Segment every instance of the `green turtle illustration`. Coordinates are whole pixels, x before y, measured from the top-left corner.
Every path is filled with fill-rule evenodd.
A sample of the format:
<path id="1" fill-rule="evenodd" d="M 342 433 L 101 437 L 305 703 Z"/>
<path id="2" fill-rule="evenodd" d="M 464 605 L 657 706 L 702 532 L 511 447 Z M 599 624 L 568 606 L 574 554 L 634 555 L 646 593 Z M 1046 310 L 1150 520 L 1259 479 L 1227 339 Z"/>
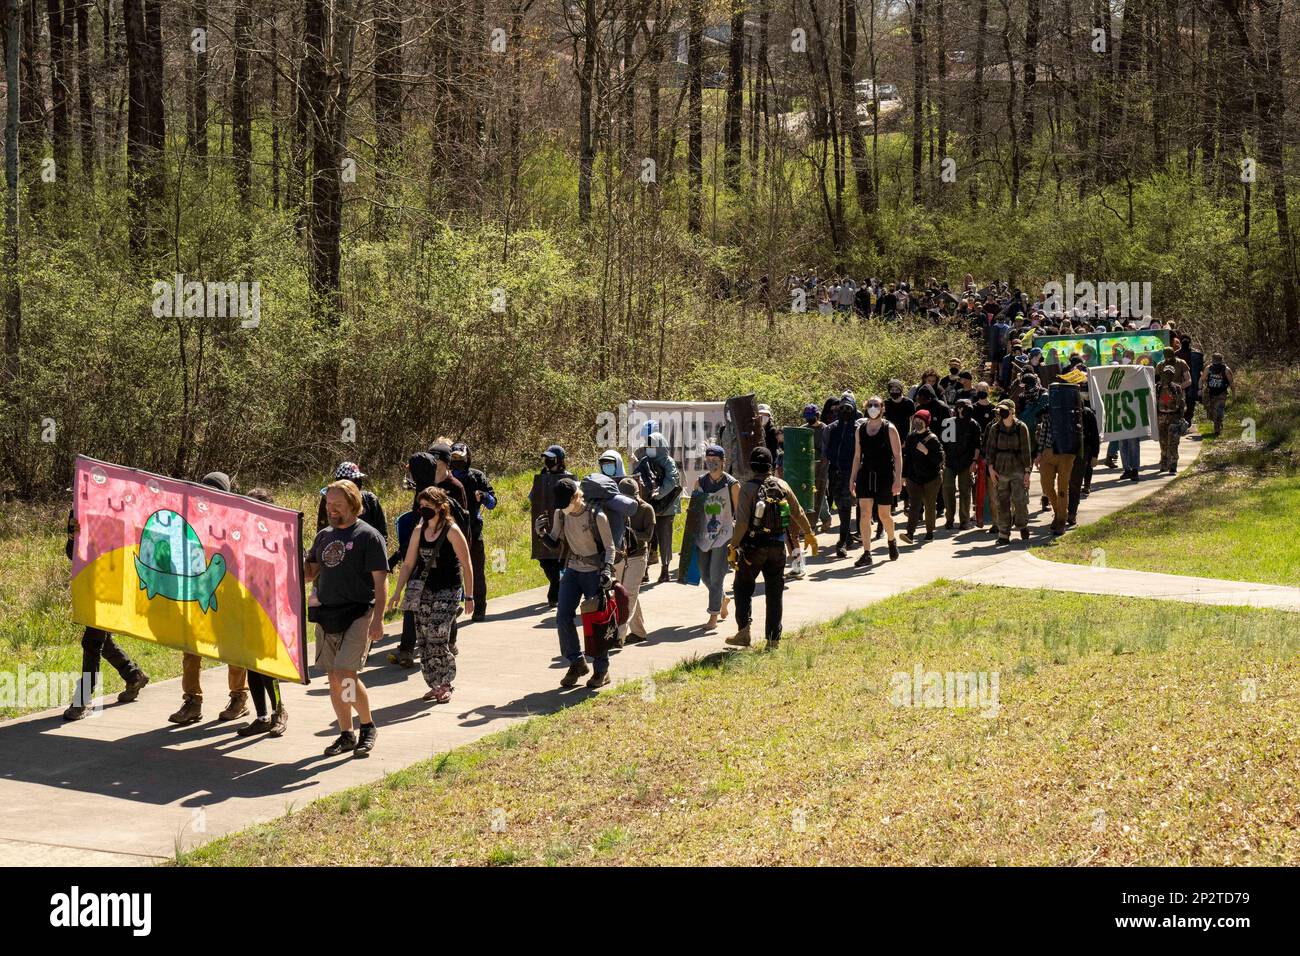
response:
<path id="1" fill-rule="evenodd" d="M 159 510 L 150 516 L 141 532 L 139 553 L 135 558 L 135 565 L 141 588 L 150 600 L 159 595 L 180 602 L 196 601 L 203 612 L 217 609 L 216 591 L 226 572 L 226 564 L 223 555 L 215 553 L 205 567 L 205 550 L 196 532 L 178 513 L 168 510 Z"/>

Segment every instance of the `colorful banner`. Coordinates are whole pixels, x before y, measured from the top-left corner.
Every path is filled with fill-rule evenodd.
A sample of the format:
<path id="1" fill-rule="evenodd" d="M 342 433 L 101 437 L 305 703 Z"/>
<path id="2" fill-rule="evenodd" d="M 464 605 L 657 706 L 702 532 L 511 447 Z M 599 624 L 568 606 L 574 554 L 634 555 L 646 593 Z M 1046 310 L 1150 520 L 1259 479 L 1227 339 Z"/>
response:
<path id="1" fill-rule="evenodd" d="M 1125 354 L 1131 356 L 1133 365 L 1156 365 L 1163 359 L 1163 350 L 1169 343 L 1172 334 L 1167 330 L 1153 330 L 1138 332 L 1116 333 L 1090 333 L 1050 336 L 1034 335 L 1031 346 L 1043 349 L 1043 364 L 1067 366 L 1072 353 L 1080 354 L 1086 366 L 1092 367 L 1119 363 L 1120 357 Z"/>
<path id="2" fill-rule="evenodd" d="M 1130 439 L 1158 439 L 1158 429 L 1156 411 L 1154 370 L 1144 365 L 1107 365 L 1089 369 L 1089 386 L 1091 406 L 1097 412 L 1102 442 Z"/>
<path id="3" fill-rule="evenodd" d="M 308 683 L 300 513 L 208 487 L 78 456 L 75 466 L 73 511 L 80 527 L 74 545 L 71 578 L 73 617 L 77 623 L 150 641 L 292 681 Z"/>

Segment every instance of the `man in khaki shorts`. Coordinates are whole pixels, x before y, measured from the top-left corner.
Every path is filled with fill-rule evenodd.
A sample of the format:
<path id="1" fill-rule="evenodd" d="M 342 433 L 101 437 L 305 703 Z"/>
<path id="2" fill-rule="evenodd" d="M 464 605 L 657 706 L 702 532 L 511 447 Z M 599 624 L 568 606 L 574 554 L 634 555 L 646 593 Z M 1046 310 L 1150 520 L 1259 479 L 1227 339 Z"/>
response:
<path id="1" fill-rule="evenodd" d="M 309 619 L 316 621 L 316 663 L 327 671 L 331 699 L 341 735 L 324 752 L 331 757 L 351 750 L 358 757 L 368 756 L 378 738 L 365 688 L 357 673 L 364 667 L 371 644 L 383 634 L 383 611 L 387 601 L 388 562 L 383 534 L 358 518 L 362 509 L 361 491 L 349 480 L 338 480 L 326 488 L 327 527 L 318 532 L 307 557 L 304 573 L 308 582 L 316 582 L 309 604 Z M 352 733 L 352 712 L 354 708 L 360 721 L 359 738 Z"/>

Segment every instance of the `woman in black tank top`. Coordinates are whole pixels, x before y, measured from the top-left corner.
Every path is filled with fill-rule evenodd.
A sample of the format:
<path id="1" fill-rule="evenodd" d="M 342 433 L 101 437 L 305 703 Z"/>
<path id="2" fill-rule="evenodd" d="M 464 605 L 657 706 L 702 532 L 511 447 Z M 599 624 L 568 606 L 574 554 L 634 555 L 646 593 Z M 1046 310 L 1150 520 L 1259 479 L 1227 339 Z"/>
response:
<path id="1" fill-rule="evenodd" d="M 854 495 L 859 500 L 860 530 L 864 552 L 854 566 L 865 567 L 872 564 L 870 529 L 873 504 L 877 518 L 887 535 L 890 560 L 897 560 L 898 554 L 892 510 L 895 497 L 901 489 L 901 441 L 896 430 L 883 416 L 883 403 L 879 396 L 872 396 L 866 404 L 867 420 L 858 426 L 855 437 L 855 452 L 851 483 Z M 877 427 L 874 433 L 870 430 L 874 423 Z"/>
<path id="2" fill-rule="evenodd" d="M 417 506 L 422 519 L 411 537 L 389 610 L 403 607 L 414 612 L 417 649 L 421 658 L 422 673 L 430 689 L 423 698 L 438 703 L 449 702 L 456 671 L 455 650 L 453 640 L 456 619 L 460 615 L 462 595 L 473 595 L 473 570 L 467 540 L 452 518 L 450 500 L 442 489 L 430 486 L 417 495 Z M 473 596 L 466 598 L 466 604 L 472 604 Z"/>

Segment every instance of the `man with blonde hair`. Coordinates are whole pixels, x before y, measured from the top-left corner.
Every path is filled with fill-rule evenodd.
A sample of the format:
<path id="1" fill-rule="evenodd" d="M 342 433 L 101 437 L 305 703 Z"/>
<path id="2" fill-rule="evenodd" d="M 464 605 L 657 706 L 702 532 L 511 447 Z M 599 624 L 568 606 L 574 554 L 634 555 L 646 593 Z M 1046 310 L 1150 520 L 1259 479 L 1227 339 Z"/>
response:
<path id="1" fill-rule="evenodd" d="M 360 490 L 349 480 L 338 480 L 326 487 L 326 509 L 329 526 L 318 532 L 309 552 L 305 566 L 306 581 L 315 583 L 309 604 L 309 619 L 316 623 L 316 662 L 327 672 L 331 702 L 340 728 L 339 738 L 324 751 L 330 757 L 352 750 L 357 757 L 368 756 L 378 738 L 366 690 L 358 676 L 366 661 L 371 644 L 382 636 L 384 608 L 387 602 L 388 564 L 384 536 L 359 518 L 363 506 Z M 352 731 L 353 709 L 360 720 L 359 738 Z"/>

